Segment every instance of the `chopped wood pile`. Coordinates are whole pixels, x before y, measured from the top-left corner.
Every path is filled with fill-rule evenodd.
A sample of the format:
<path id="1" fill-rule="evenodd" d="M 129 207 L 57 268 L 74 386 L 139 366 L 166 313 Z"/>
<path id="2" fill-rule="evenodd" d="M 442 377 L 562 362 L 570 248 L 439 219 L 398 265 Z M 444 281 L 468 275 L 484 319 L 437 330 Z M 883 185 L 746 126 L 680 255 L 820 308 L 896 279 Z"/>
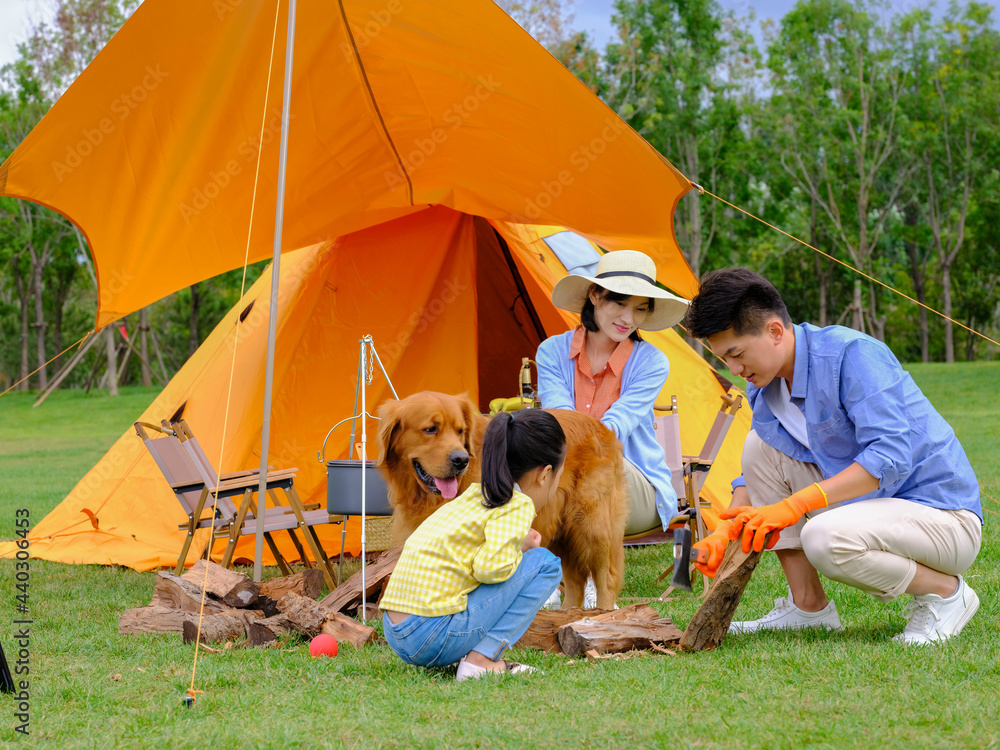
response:
<path id="1" fill-rule="evenodd" d="M 362 598 L 361 572 L 357 573 L 318 602 L 323 580 L 320 570 L 314 569 L 256 584 L 243 574 L 201 561 L 180 577 L 168 572 L 158 572 L 154 594 L 149 606 L 127 610 L 120 618 L 119 633 L 180 632 L 186 644 L 198 641 L 203 644 L 238 641 L 247 646 L 267 646 L 286 633 L 297 633 L 310 638 L 322 632 L 358 648 L 379 640 L 375 629 L 359 621 Z M 642 603 L 611 611 L 578 609 L 541 610 L 516 646 L 571 656 L 585 656 L 591 659 L 608 658 L 634 651 L 649 650 L 671 654 L 683 636 L 681 631 L 647 604 Z M 365 579 L 366 620 L 380 616 L 377 603 L 400 555 L 400 548 L 388 550 L 367 567 Z M 202 588 L 207 592 L 202 610 Z"/>
<path id="2" fill-rule="evenodd" d="M 309 638 L 323 632 L 359 648 L 377 640 L 377 631 L 353 618 L 316 600 L 322 588 L 323 577 L 320 570 L 314 569 L 257 584 L 243 574 L 224 568 L 216 563 L 200 560 L 181 577 L 169 572 L 158 572 L 153 596 L 149 606 L 126 610 L 120 617 L 118 633 L 180 632 L 185 643 L 199 642 L 203 644 L 246 640 L 246 644 L 256 646 L 269 644 L 282 634 L 295 632 Z"/>

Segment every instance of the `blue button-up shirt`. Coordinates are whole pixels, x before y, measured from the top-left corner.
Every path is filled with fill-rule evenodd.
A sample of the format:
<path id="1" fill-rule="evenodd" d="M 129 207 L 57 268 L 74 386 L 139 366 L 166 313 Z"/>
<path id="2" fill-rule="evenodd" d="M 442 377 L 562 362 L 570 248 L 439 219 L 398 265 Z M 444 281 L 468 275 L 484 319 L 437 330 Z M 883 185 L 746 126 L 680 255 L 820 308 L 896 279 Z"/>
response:
<path id="1" fill-rule="evenodd" d="M 878 490 L 849 502 L 881 497 L 897 497 L 939 509 L 967 509 L 983 519 L 978 482 L 962 446 L 949 425 L 926 398 L 886 345 L 858 331 L 840 326 L 819 327 L 803 324 L 793 326 L 796 346 L 791 400 L 806 416 L 809 449 L 792 437 L 772 412 L 764 396 L 765 389 L 781 387 L 777 377 L 762 390 L 748 383 L 747 394 L 753 411 L 752 428 L 766 444 L 799 461 L 816 464 L 827 479 L 856 462 L 879 481 Z M 744 484 L 741 477 L 733 486 Z"/>

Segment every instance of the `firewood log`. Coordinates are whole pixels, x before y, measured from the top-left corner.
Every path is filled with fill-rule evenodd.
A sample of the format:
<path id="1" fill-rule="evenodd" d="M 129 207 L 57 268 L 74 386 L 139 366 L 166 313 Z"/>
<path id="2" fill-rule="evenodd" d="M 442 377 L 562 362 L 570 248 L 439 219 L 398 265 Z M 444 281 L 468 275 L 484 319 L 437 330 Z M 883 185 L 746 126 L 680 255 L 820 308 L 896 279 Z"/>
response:
<path id="1" fill-rule="evenodd" d="M 337 612 L 323 622 L 321 632 L 332 636 L 339 642 L 347 642 L 356 648 L 360 648 L 377 640 L 377 632 L 374 628 L 367 626 L 344 614 Z"/>
<path id="2" fill-rule="evenodd" d="M 200 559 L 180 577 L 202 588 L 203 584 L 206 591 L 230 607 L 235 608 L 242 608 L 250 606 L 257 600 L 261 588 L 245 574 L 230 570 L 214 562 Z"/>
<path id="3" fill-rule="evenodd" d="M 118 632 L 122 634 L 134 634 L 168 632 L 182 632 L 183 622 L 192 614 L 183 610 L 160 606 L 147 606 L 125 610 L 120 617 Z"/>
<path id="4" fill-rule="evenodd" d="M 200 638 L 198 634 L 199 624 L 197 615 L 191 615 L 184 621 L 182 631 L 184 644 L 191 643 L 198 639 L 201 643 L 209 644 L 227 641 L 234 641 L 243 638 L 250 623 L 257 619 L 262 618 L 262 613 L 255 610 L 228 610 L 230 611 L 207 615 L 201 617 Z"/>
<path id="5" fill-rule="evenodd" d="M 365 577 L 366 601 L 374 600 L 393 571 L 402 549 L 397 547 L 384 552 L 370 565 L 366 566 Z M 361 571 L 359 571 L 327 595 L 320 603 L 332 610 L 341 612 L 359 605 L 362 599 L 361 584 Z"/>
<path id="6" fill-rule="evenodd" d="M 557 635 L 559 628 L 569 623 L 584 619 L 596 621 L 621 621 L 625 620 L 648 621 L 659 619 L 660 615 L 647 604 L 642 603 L 631 605 L 619 610 L 586 610 L 579 608 L 573 608 L 554 610 L 540 610 L 524 635 L 515 645 L 520 648 L 532 648 L 555 654 L 563 653 Z"/>
<path id="7" fill-rule="evenodd" d="M 204 598 L 204 613 L 215 613 L 230 609 L 226 605 L 203 593 L 201 587 L 170 572 L 162 571 L 157 574 L 154 597 L 152 606 L 157 606 L 182 610 L 192 613 L 198 613 L 201 609 Z"/>
<path id="8" fill-rule="evenodd" d="M 257 601 L 251 606 L 263 612 L 265 617 L 269 618 L 279 614 L 278 602 L 287 592 L 294 592 L 313 600 L 319 596 L 323 582 L 323 574 L 319 569 L 313 568 L 293 575 L 268 580 L 260 584 L 260 593 Z"/>
<path id="9" fill-rule="evenodd" d="M 600 653 L 614 653 L 637 649 L 647 649 L 653 644 L 676 644 L 682 636 L 681 631 L 667 618 L 650 621 L 612 621 L 596 622 L 592 620 L 581 620 L 559 627 L 558 639 L 563 652 L 570 656 L 574 656 L 593 651 Z"/>
<path id="10" fill-rule="evenodd" d="M 294 629 L 304 635 L 311 637 L 319 633 L 325 620 L 331 617 L 336 613 L 310 598 L 289 591 L 279 600 L 278 605 L 280 611 L 289 621 Z"/>
<path id="11" fill-rule="evenodd" d="M 697 651 L 716 648 L 724 639 L 743 593 L 762 554 L 758 552 L 743 553 L 740 539 L 729 543 L 712 585 L 704 601 L 687 626 L 680 642 L 681 648 Z"/>
<path id="12" fill-rule="evenodd" d="M 279 636 L 289 632 L 293 629 L 290 622 L 282 613 L 271 617 L 250 622 L 247 632 L 248 642 L 250 646 L 258 646 L 265 645 L 273 641 Z"/>
<path id="13" fill-rule="evenodd" d="M 260 584 L 260 595 L 269 597 L 277 601 L 281 599 L 284 594 L 291 591 L 314 600 L 318 597 L 321 591 L 323 582 L 323 572 L 318 568 L 312 568 L 290 576 L 281 577 L 267 580 Z"/>

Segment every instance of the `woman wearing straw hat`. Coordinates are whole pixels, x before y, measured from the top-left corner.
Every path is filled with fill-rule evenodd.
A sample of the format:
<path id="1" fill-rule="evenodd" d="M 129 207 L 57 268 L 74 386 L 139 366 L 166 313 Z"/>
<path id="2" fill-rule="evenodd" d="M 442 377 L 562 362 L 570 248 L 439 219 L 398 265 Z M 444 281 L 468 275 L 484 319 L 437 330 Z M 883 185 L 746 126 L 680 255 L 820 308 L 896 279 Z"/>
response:
<path id="1" fill-rule="evenodd" d="M 670 371 L 667 356 L 640 337 L 639 330 L 660 331 L 678 323 L 686 314 L 688 302 L 656 286 L 656 265 L 646 254 L 634 251 L 614 251 L 602 256 L 593 277 L 572 274 L 561 279 L 552 290 L 553 305 L 581 315 L 581 326 L 548 339 L 538 347 L 536 358 L 542 407 L 570 409 L 589 414 L 612 430 L 624 446 L 630 514 L 625 533 L 637 533 L 664 526 L 676 514 L 677 499 L 661 446 L 657 443 L 653 428 L 653 405 Z"/>

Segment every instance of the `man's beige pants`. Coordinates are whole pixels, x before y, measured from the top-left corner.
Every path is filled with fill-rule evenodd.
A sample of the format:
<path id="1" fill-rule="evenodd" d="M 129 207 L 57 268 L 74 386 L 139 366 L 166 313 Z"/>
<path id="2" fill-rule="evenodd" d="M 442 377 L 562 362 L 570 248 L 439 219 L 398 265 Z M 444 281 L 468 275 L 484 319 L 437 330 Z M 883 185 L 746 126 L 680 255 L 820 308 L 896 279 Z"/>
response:
<path id="1" fill-rule="evenodd" d="M 977 557 L 981 544 L 981 522 L 975 514 L 966 510 L 941 510 L 900 498 L 885 498 L 835 505 L 810 513 L 795 525 L 782 530 L 775 550 L 802 549 L 810 562 L 822 575 L 865 591 L 882 601 L 889 601 L 904 593 L 916 573 L 916 563 L 953 576 L 964 572 Z M 772 504 L 824 478 L 817 466 L 795 460 L 769 446 L 751 430 L 745 442 L 742 463 L 750 501 L 754 508 Z"/>

